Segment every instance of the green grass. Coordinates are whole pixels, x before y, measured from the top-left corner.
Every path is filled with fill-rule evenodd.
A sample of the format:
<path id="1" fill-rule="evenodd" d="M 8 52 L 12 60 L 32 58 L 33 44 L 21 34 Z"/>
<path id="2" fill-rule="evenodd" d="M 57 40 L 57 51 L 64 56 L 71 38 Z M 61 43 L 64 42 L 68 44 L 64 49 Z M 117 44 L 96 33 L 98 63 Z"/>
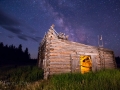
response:
<path id="1" fill-rule="evenodd" d="M 18 67 L 1 67 L 0 70 L 0 80 L 10 82 L 20 83 L 27 82 L 31 82 L 36 81 L 42 79 L 43 79 L 43 70 L 42 70 L 35 66 L 22 66 Z"/>
<path id="2" fill-rule="evenodd" d="M 40 89 L 43 90 L 120 90 L 120 71 L 118 70 L 104 70 L 106 71 L 101 71 L 94 73 L 90 72 L 90 73 L 83 74 L 77 73 L 72 74 L 70 73 L 65 74 L 55 75 L 50 78 L 48 82 L 40 86 L 38 90 Z"/>
<path id="3" fill-rule="evenodd" d="M 92 73 L 94 72 L 86 73 L 87 74 L 74 73 L 70 73 L 55 75 L 51 76 L 48 80 L 41 80 L 39 79 L 38 81 L 32 80 L 36 82 L 32 82 L 22 85 L 23 84 L 19 85 L 21 84 L 16 85 L 6 86 L 6 89 L 1 86 L 3 84 L 0 84 L 0 88 L 2 87 L 3 89 L 1 90 L 14 90 L 12 89 L 17 90 L 120 90 L 120 71 L 116 69 L 112 70 L 103 70 L 96 72 Z M 34 73 L 34 69 L 32 69 L 33 71 Z M 25 80 L 27 80 L 26 78 Z M 34 78 L 34 75 L 33 76 Z"/>

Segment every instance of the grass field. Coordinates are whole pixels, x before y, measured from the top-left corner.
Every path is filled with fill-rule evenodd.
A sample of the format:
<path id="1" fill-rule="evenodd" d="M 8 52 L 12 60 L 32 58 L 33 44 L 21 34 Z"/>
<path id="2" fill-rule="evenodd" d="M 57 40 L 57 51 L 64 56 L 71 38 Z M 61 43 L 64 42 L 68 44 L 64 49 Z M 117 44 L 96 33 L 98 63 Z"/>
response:
<path id="1" fill-rule="evenodd" d="M 58 75 L 52 76 L 49 80 L 49 81 L 42 85 L 40 85 L 38 90 L 120 90 L 120 71 L 118 70 L 104 70 L 106 71 L 101 71 L 94 73 L 91 72 L 91 73 L 82 74 L 78 73 L 70 74 L 72 73 Z"/>
<path id="2" fill-rule="evenodd" d="M 36 67 L 31 67 L 31 69 L 30 68 L 29 69 L 25 69 L 25 68 L 28 68 L 28 67 L 24 67 L 24 70 L 22 68 L 23 72 L 27 72 L 27 71 L 25 71 L 25 70 L 28 70 L 30 72 L 30 70 L 31 70 L 31 73 L 32 73 L 32 70 L 34 72 L 34 75 L 33 74 L 31 74 L 31 77 L 35 79 L 28 80 L 26 76 L 26 79 L 24 78 L 24 75 L 22 76 L 20 76 L 24 78 L 24 80 L 23 83 L 16 83 L 16 84 L 4 84 L 4 82 L 0 81 L 0 88 L 1 90 L 120 90 L 120 71 L 119 70 L 102 70 L 102 71 L 99 71 L 94 73 L 93 72 L 87 73 L 86 74 L 80 74 L 80 73 L 66 73 L 66 74 L 59 74 L 59 75 L 54 75 L 50 77 L 48 80 L 42 80 L 42 78 L 43 76 L 42 75 L 43 74 L 41 70 L 39 72 L 41 72 L 40 74 L 40 77 L 37 77 L 37 73 L 34 72 L 33 70 L 36 70 L 36 72 L 37 72 L 38 69 Z M 20 77 L 19 74 L 16 74 L 16 79 L 17 77 Z M 14 79 L 12 78 L 12 76 L 11 77 L 12 78 L 12 81 L 11 82 L 16 82 L 16 81 L 14 81 Z M 32 77 L 32 75 L 35 77 Z M 16 70 L 18 69 L 16 68 Z M 14 71 L 15 69 L 13 70 Z M 0 76 L 2 77 L 1 75 Z M 17 71 L 16 71 L 17 72 Z M 20 72 L 20 71 L 19 71 Z M 1 72 L 0 72 L 1 73 Z M 30 74 L 30 73 L 29 73 Z M 15 77 L 15 76 L 14 76 Z M 36 78 L 37 77 L 37 78 Z M 25 81 L 26 80 L 26 81 Z M 26 83 L 25 83 L 26 82 Z"/>

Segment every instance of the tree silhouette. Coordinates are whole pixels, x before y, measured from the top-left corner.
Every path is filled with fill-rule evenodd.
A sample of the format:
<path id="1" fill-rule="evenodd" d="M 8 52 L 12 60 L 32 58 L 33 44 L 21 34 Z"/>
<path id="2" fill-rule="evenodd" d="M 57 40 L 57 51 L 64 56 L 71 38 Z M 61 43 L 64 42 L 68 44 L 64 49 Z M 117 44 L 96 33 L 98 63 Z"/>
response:
<path id="1" fill-rule="evenodd" d="M 22 45 L 21 44 L 17 47 L 16 47 L 13 45 L 8 45 L 10 46 L 6 45 L 4 45 L 1 41 L 0 43 L 0 63 L 1 65 L 8 64 L 15 64 L 19 63 L 17 64 L 22 63 L 29 63 L 30 61 L 30 55 L 28 51 L 28 48 L 26 48 L 23 52 L 22 48 Z"/>
<path id="2" fill-rule="evenodd" d="M 28 51 L 28 48 L 26 48 L 24 52 L 25 58 L 27 60 L 31 59 L 30 58 L 30 55 Z"/>
<path id="3" fill-rule="evenodd" d="M 18 50 L 22 52 L 22 46 L 21 44 L 18 46 Z"/>

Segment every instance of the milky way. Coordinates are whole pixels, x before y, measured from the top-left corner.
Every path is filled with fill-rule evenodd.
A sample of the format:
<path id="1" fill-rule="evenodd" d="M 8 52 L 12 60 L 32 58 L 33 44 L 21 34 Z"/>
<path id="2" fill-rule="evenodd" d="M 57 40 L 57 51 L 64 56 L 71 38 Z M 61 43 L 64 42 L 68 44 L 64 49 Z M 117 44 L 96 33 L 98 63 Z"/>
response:
<path id="1" fill-rule="evenodd" d="M 103 39 L 104 47 L 107 48 L 111 49 L 115 52 L 115 56 L 116 56 L 120 55 L 120 1 L 118 0 L 67 0 L 0 0 L 0 42 L 2 42 L 5 44 L 12 45 L 10 44 L 16 45 L 16 47 L 20 44 L 22 44 L 24 50 L 27 46 L 29 50 L 32 58 L 37 58 L 38 48 L 40 42 L 44 35 L 48 30 L 52 24 L 55 24 L 55 30 L 58 32 L 62 32 L 68 35 L 69 35 L 69 40 L 89 45 L 98 46 L 98 35 L 102 35 Z"/>

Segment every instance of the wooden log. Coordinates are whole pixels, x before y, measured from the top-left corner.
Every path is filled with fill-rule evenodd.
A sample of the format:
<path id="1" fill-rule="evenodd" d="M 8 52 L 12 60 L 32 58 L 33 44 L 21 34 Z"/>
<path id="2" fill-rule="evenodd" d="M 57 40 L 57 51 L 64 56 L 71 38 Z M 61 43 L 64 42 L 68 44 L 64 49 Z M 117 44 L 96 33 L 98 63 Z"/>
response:
<path id="1" fill-rule="evenodd" d="M 115 60 L 111 59 L 104 59 L 105 62 L 113 61 L 112 62 Z"/>
<path id="2" fill-rule="evenodd" d="M 61 67 L 63 66 L 59 67 L 51 67 L 51 66 L 48 68 L 52 69 L 56 68 L 57 69 L 70 69 L 70 67 Z"/>
<path id="3" fill-rule="evenodd" d="M 113 54 L 104 54 L 105 57 L 114 57 Z"/>
<path id="4" fill-rule="evenodd" d="M 71 45 L 71 47 L 76 46 L 76 48 L 79 47 L 77 48 L 82 47 L 83 47 L 89 49 L 94 47 L 90 47 L 88 48 L 88 47 L 84 45 L 80 45 L 78 46 L 73 44 L 69 44 L 61 42 L 53 42 L 49 45 L 56 46 L 64 46 L 62 45 L 70 47 Z"/>
<path id="5" fill-rule="evenodd" d="M 61 69 L 55 68 L 50 68 L 50 72 L 71 72 L 71 70 L 69 69 L 65 69 L 59 68 Z"/>
<path id="6" fill-rule="evenodd" d="M 62 69 L 66 68 L 70 69 L 70 65 L 51 65 L 47 67 L 50 68 L 64 68 Z"/>
<path id="7" fill-rule="evenodd" d="M 60 45 L 62 45 L 60 46 L 64 45 L 68 46 L 71 45 L 63 42 L 52 42 L 50 43 L 53 47 L 54 46 L 58 45 L 56 46 Z M 73 45 L 72 44 L 72 46 L 73 46 Z"/>
<path id="8" fill-rule="evenodd" d="M 63 58 L 65 59 L 59 58 L 49 58 L 49 61 L 54 62 L 55 61 L 59 61 L 57 62 L 62 61 L 68 61 L 66 62 L 70 61 L 70 58 Z"/>
<path id="9" fill-rule="evenodd" d="M 85 52 L 81 51 L 79 51 L 76 53 L 80 55 L 81 54 L 85 54 Z"/>
<path id="10" fill-rule="evenodd" d="M 65 55 L 70 55 L 72 52 L 72 54 L 76 53 L 72 51 L 68 51 L 58 50 L 53 50 L 55 51 L 50 51 L 49 55 L 50 53 L 50 55 L 54 54 Z"/>
<path id="11" fill-rule="evenodd" d="M 67 73 L 70 73 L 70 71 L 60 72 L 52 72 L 54 71 L 50 72 L 49 76 L 50 75 L 57 74 Z"/>
<path id="12" fill-rule="evenodd" d="M 69 62 L 49 62 L 50 65 L 69 65 L 71 63 Z"/>
<path id="13" fill-rule="evenodd" d="M 112 69 L 116 67 L 114 66 L 105 66 L 106 70 L 107 69 L 111 68 Z"/>
<path id="14" fill-rule="evenodd" d="M 114 53 L 112 52 L 104 52 L 104 54 L 109 54 L 110 55 Z"/>
<path id="15" fill-rule="evenodd" d="M 70 56 L 64 56 L 60 55 L 62 56 L 59 55 L 57 56 L 50 56 L 49 59 L 70 59 Z"/>
<path id="16" fill-rule="evenodd" d="M 105 57 L 113 57 L 113 54 L 104 54 Z"/>
<path id="17" fill-rule="evenodd" d="M 108 64 L 105 64 L 105 66 L 116 66 L 112 63 Z"/>
<path id="18" fill-rule="evenodd" d="M 97 53 L 86 53 L 83 55 L 100 55 Z"/>
<path id="19" fill-rule="evenodd" d="M 64 45 L 62 46 L 57 45 L 59 46 L 51 46 L 51 48 L 58 49 L 62 48 L 62 49 L 66 50 L 70 50 L 81 51 L 89 52 L 93 52 L 97 53 L 98 51 L 96 49 L 92 48 L 88 49 L 83 47 L 79 47 L 73 46 L 75 47 L 71 46 L 68 47 Z"/>
<path id="20" fill-rule="evenodd" d="M 105 62 L 105 65 L 109 64 L 113 65 L 112 64 L 114 65 L 114 62 Z"/>
<path id="21" fill-rule="evenodd" d="M 106 64 L 104 65 L 106 66 L 115 66 L 114 63 L 108 63 Z"/>
<path id="22" fill-rule="evenodd" d="M 61 56 L 65 55 L 63 56 L 67 55 L 67 56 L 71 53 L 64 52 L 66 53 L 60 52 L 62 53 L 58 52 L 56 53 L 51 53 L 48 55 L 53 56 L 63 55 Z"/>
<path id="23" fill-rule="evenodd" d="M 48 61 L 53 62 L 57 62 L 55 61 L 59 62 L 62 62 L 67 61 L 65 62 L 70 62 L 70 59 L 51 59 Z"/>
<path id="24" fill-rule="evenodd" d="M 109 57 L 105 56 L 103 57 L 106 59 L 114 59 L 114 57 L 110 57 L 109 55 Z"/>

